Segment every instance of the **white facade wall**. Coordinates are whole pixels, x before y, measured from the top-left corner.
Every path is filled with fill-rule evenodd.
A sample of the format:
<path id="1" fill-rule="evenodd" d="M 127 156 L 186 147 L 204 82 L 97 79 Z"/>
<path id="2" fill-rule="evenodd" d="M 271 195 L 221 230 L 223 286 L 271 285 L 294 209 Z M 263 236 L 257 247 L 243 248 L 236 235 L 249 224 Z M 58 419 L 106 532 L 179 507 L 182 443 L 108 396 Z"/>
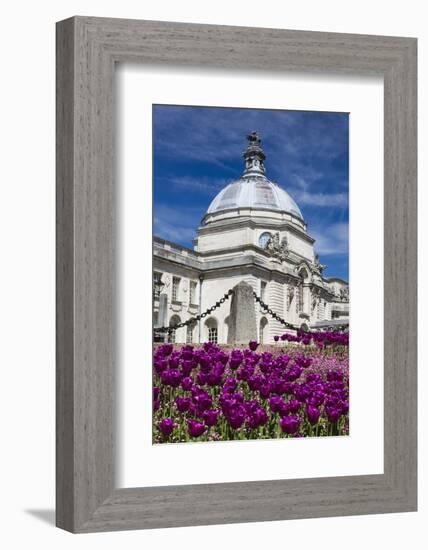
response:
<path id="1" fill-rule="evenodd" d="M 287 235 L 290 251 L 294 252 L 308 261 L 312 263 L 314 260 L 314 253 L 313 244 L 309 242 L 293 232 L 289 232 Z"/>
<path id="2" fill-rule="evenodd" d="M 257 294 L 261 295 L 261 281 L 266 283 L 264 302 L 276 313 L 286 321 L 299 328 L 303 324 L 309 326 L 318 321 L 332 319 L 332 302 L 337 303 L 340 292 L 348 284 L 340 279 L 322 280 L 316 270 L 313 243 L 309 236 L 305 238 L 306 227 L 304 222 L 296 222 L 288 216 L 297 228 L 284 228 L 283 214 L 276 212 L 259 212 L 251 217 L 251 210 L 242 209 L 239 214 L 245 217 L 237 225 L 236 212 L 225 212 L 218 216 L 223 218 L 223 224 L 210 231 L 201 230 L 195 241 L 195 252 L 162 240 L 159 247 L 164 272 L 162 278 L 168 298 L 167 322 L 183 322 L 209 309 L 232 288 L 243 280 L 249 283 Z M 191 340 L 195 343 L 208 341 L 209 337 L 213 338 L 215 327 L 217 343 L 226 344 L 231 300 L 229 299 L 206 317 L 196 323 L 191 333 Z M 273 342 L 274 336 L 283 334 L 287 329 L 279 322 L 266 313 L 255 302 L 255 307 L 258 338 L 266 342 Z M 281 259 L 258 247 L 260 236 L 267 231 L 271 234 L 279 233 L 280 242 L 286 236 L 289 255 Z M 189 334 L 185 326 L 176 330 L 174 339 L 178 343 L 189 341 Z M 173 300 L 173 277 L 181 277 L 176 300 Z M 196 282 L 195 303 L 190 305 L 190 280 Z M 289 288 L 295 290 L 290 302 Z M 202 293 L 199 277 L 200 273 L 202 277 Z M 219 222 L 214 213 L 213 221 Z M 188 272 L 193 274 L 188 276 L 182 274 Z M 264 216 L 267 225 L 262 224 Z"/>
<path id="3" fill-rule="evenodd" d="M 198 243 L 196 248 L 198 252 L 205 252 L 224 249 L 233 247 L 237 247 L 249 244 L 253 244 L 251 232 L 248 228 L 240 228 L 236 229 L 232 229 L 228 231 L 216 232 L 198 235 Z"/>
<path id="4" fill-rule="evenodd" d="M 184 277 L 172 269 L 169 271 L 154 270 L 162 274 L 161 279 L 164 284 L 162 292 L 166 294 L 168 303 L 167 312 L 167 322 L 166 326 L 170 326 L 176 320 L 183 322 L 195 316 L 199 311 L 200 282 L 197 278 Z M 186 326 L 176 330 L 175 339 L 177 343 L 186 343 Z M 176 297 L 177 299 L 173 301 L 173 286 L 174 276 L 180 280 Z M 190 302 L 190 284 L 192 281 L 196 285 L 195 294 L 193 303 Z M 155 317 L 159 312 L 159 303 L 156 299 L 154 302 L 154 309 Z M 197 332 L 194 328 L 194 333 L 193 340 L 196 336 Z"/>
<path id="5" fill-rule="evenodd" d="M 167 313 L 167 326 L 183 322 L 210 308 L 238 283 L 244 281 L 252 286 L 257 295 L 262 296 L 261 284 L 265 282 L 263 301 L 276 313 L 286 321 L 296 326 L 300 326 L 304 323 L 309 325 L 321 320 L 332 320 L 332 307 L 336 309 L 340 307 L 344 312 L 344 317 L 350 306 L 346 303 L 340 304 L 335 301 L 330 301 L 323 295 L 315 294 L 315 299 L 309 282 L 305 283 L 301 290 L 297 284 L 289 279 L 279 280 L 272 280 L 270 272 L 264 277 L 237 269 L 236 274 L 216 277 L 210 275 L 204 278 L 201 285 L 200 278 L 180 276 L 171 262 L 169 271 L 154 270 L 162 273 L 162 280 L 165 284 L 161 292 L 166 293 L 168 302 Z M 217 327 L 217 342 L 221 344 L 227 343 L 228 328 L 231 300 L 229 299 L 218 308 L 194 325 L 191 331 L 191 342 L 196 343 L 208 341 L 209 335 L 209 327 Z M 272 342 L 275 335 L 279 336 L 288 330 L 280 322 L 272 318 L 255 301 L 255 307 L 258 339 L 265 343 Z M 174 338 L 176 343 L 190 342 L 187 326 L 176 329 Z M 173 300 L 173 286 L 174 276 L 180 279 L 175 300 Z M 190 282 L 195 284 L 193 304 L 190 300 Z M 155 316 L 158 311 L 158 301 L 154 301 Z M 295 289 L 290 303 L 289 288 Z M 303 310 L 301 306 L 300 292 L 303 293 Z"/>

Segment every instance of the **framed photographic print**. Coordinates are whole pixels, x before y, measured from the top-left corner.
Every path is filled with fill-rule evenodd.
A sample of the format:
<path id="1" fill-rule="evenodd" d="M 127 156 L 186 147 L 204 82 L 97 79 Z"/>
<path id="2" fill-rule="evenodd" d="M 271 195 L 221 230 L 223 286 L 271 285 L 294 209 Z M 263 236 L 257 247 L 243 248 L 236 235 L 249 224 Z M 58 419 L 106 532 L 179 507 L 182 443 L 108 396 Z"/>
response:
<path id="1" fill-rule="evenodd" d="M 73 532 L 85 532 L 407 511 L 416 510 L 416 39 L 406 38 L 77 17 L 57 23 L 57 526 Z"/>

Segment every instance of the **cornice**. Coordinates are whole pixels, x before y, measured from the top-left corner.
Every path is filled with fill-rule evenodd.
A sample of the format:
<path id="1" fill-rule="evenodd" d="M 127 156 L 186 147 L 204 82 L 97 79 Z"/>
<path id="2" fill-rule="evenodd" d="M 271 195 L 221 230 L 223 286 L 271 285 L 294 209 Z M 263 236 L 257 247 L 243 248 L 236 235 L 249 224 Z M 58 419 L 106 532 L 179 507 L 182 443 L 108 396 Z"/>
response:
<path id="1" fill-rule="evenodd" d="M 207 234 L 223 233 L 226 226 L 228 229 L 245 228 L 258 229 L 256 228 L 282 230 L 286 229 L 291 232 L 297 235 L 311 244 L 312 244 L 316 241 L 311 237 L 302 229 L 285 220 L 278 220 L 278 223 L 261 218 L 260 221 L 247 217 L 242 217 L 242 218 L 226 220 L 221 220 L 218 222 L 213 222 L 209 225 L 205 226 L 200 225 L 197 231 L 197 236 Z"/>

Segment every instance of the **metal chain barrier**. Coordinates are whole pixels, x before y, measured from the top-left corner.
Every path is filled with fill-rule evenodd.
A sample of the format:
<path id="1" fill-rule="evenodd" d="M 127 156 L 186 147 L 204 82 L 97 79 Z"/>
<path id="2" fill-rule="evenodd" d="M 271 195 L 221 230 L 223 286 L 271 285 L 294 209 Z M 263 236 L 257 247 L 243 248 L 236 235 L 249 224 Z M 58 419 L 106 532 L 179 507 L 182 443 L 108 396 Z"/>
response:
<path id="1" fill-rule="evenodd" d="M 212 306 L 204 312 L 174 326 L 162 327 L 157 327 L 153 330 L 156 332 L 165 332 L 170 334 L 177 329 L 193 324 L 195 324 L 218 308 L 233 295 L 233 289 L 229 289 L 227 293 Z M 296 331 L 302 331 L 301 327 L 295 325 L 286 321 L 276 313 L 253 291 L 253 295 L 256 302 L 260 304 L 261 309 L 267 314 L 287 328 Z M 337 330 L 347 330 L 348 328 L 346 325 L 333 327 Z"/>
<path id="2" fill-rule="evenodd" d="M 229 289 L 229 291 L 213 305 L 204 312 L 193 317 L 185 321 L 173 326 L 163 327 L 155 327 L 154 330 L 156 332 L 166 332 L 169 334 L 179 328 L 193 324 L 195 324 L 203 318 L 212 313 L 216 309 L 220 307 L 224 302 L 228 300 L 233 293 L 233 289 Z"/>
<path id="3" fill-rule="evenodd" d="M 294 330 L 300 330 L 300 328 L 292 324 L 287 322 L 271 309 L 268 305 L 264 303 L 260 297 L 255 293 L 257 292 L 253 292 L 253 296 L 254 296 L 256 302 L 260 304 L 260 306 L 264 312 L 268 314 L 274 319 L 281 323 L 281 324 L 287 328 Z"/>
<path id="4" fill-rule="evenodd" d="M 277 314 L 273 312 L 273 311 L 268 305 L 264 303 L 258 295 L 254 291 L 253 294 L 255 301 L 259 303 L 263 311 L 268 314 L 274 319 L 281 323 L 284 326 L 290 329 L 298 331 L 303 332 L 302 328 L 287 322 L 283 319 Z M 334 331 L 346 331 L 350 328 L 346 325 L 338 325 L 334 327 Z"/>

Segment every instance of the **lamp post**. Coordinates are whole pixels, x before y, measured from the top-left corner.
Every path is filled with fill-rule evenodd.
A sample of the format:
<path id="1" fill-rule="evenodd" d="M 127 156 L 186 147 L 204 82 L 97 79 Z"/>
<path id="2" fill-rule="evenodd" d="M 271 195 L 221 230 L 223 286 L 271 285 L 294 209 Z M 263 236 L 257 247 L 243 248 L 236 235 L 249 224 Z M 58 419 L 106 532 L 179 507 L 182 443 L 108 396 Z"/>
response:
<path id="1" fill-rule="evenodd" d="M 154 341 L 165 341 L 165 334 L 156 331 L 156 328 L 164 327 L 166 323 L 167 301 L 167 293 L 162 293 L 165 283 L 161 281 L 161 277 L 153 279 L 153 307 L 157 297 L 159 302 L 158 313 L 158 317 L 154 327 Z"/>
<path id="2" fill-rule="evenodd" d="M 159 297 L 165 284 L 166 283 L 162 282 L 161 278 L 155 278 L 153 282 L 153 286 L 154 298 Z"/>

